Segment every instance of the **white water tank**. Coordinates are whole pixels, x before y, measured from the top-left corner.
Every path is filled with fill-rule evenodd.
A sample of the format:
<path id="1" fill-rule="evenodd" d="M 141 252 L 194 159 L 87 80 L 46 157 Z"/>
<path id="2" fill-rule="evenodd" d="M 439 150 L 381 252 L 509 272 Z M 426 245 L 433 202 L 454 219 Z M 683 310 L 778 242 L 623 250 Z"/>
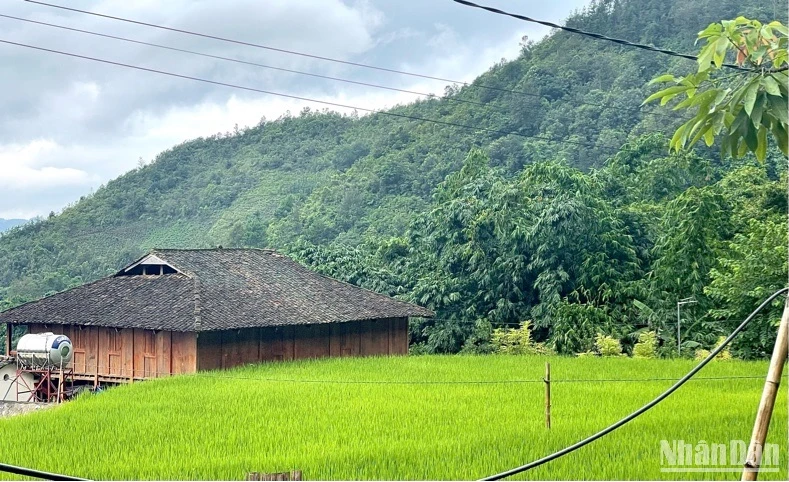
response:
<path id="1" fill-rule="evenodd" d="M 73 348 L 70 339 L 64 335 L 57 335 L 48 331 L 48 333 L 32 334 L 27 334 L 21 337 L 17 345 L 17 359 L 21 365 L 30 368 L 56 368 L 65 367 L 71 360 L 73 356 Z"/>

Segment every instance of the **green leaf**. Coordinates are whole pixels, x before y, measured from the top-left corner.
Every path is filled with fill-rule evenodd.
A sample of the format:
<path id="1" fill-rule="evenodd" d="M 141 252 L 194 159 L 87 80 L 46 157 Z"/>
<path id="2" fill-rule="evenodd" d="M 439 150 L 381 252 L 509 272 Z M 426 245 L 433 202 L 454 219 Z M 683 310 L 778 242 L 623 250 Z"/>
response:
<path id="1" fill-rule="evenodd" d="M 756 158 L 760 161 L 764 161 L 766 157 L 767 151 L 767 129 L 763 127 L 759 127 L 757 135 L 757 140 L 758 144 L 757 147 L 754 151 Z"/>
<path id="2" fill-rule="evenodd" d="M 786 99 L 781 97 L 769 96 L 767 98 L 769 101 L 769 112 L 775 116 L 785 127 L 789 121 L 789 114 L 786 107 Z"/>
<path id="3" fill-rule="evenodd" d="M 788 28 L 777 21 L 773 21 L 768 24 L 767 25 L 773 29 L 775 31 L 785 36 L 789 35 L 789 28 Z"/>
<path id="4" fill-rule="evenodd" d="M 655 78 L 650 81 L 647 85 L 652 85 L 658 83 L 672 82 L 676 80 L 675 76 L 674 76 L 670 74 L 666 74 Z"/>
<path id="5" fill-rule="evenodd" d="M 693 127 L 692 131 L 697 132 L 688 144 L 693 145 L 701 139 L 707 132 L 711 130 L 712 126 L 712 119 L 706 117 L 699 120 Z"/>
<path id="6" fill-rule="evenodd" d="M 766 75 L 763 79 L 761 83 L 767 93 L 777 96 L 781 96 L 780 86 L 777 80 L 771 75 Z"/>
<path id="7" fill-rule="evenodd" d="M 704 47 L 699 54 L 697 62 L 698 62 L 698 72 L 700 73 L 709 70 L 713 60 L 714 50 L 714 43 L 710 43 Z"/>
<path id="8" fill-rule="evenodd" d="M 712 23 L 707 27 L 696 35 L 699 39 L 706 38 L 713 35 L 717 35 L 721 33 L 722 28 L 720 24 L 716 23 Z"/>
<path id="9" fill-rule="evenodd" d="M 715 51 L 713 57 L 713 62 L 719 69 L 722 65 L 727 51 L 730 44 L 729 38 L 724 37 L 720 37 L 717 41 L 715 45 Z"/>
<path id="10" fill-rule="evenodd" d="M 756 99 L 756 97 L 758 92 L 759 82 L 757 78 L 749 84 L 744 93 L 743 100 L 743 107 L 746 113 L 750 116 L 752 112 Z"/>
<path id="11" fill-rule="evenodd" d="M 667 102 L 680 93 L 688 90 L 690 87 L 681 85 L 679 86 L 673 86 L 660 91 L 653 94 L 646 99 L 642 105 L 652 101 L 659 98 L 661 99 L 661 105 L 665 105 Z"/>
<path id="12" fill-rule="evenodd" d="M 747 130 L 744 139 L 748 149 L 752 151 L 752 152 L 756 152 L 758 145 L 758 140 L 757 131 L 749 122 L 747 125 Z"/>
<path id="13" fill-rule="evenodd" d="M 751 121 L 754 127 L 758 128 L 761 123 L 762 117 L 764 110 L 765 106 L 768 102 L 766 95 L 762 91 L 758 96 L 751 115 Z"/>
<path id="14" fill-rule="evenodd" d="M 687 139 L 687 134 L 684 133 L 689 129 L 693 119 L 685 123 L 678 128 L 672 137 L 669 144 L 674 150 L 679 151 L 683 149 L 685 144 L 683 139 Z"/>
<path id="15" fill-rule="evenodd" d="M 710 128 L 705 132 L 704 137 L 705 144 L 709 147 L 714 143 L 714 132 L 713 128 Z"/>
<path id="16" fill-rule="evenodd" d="M 777 123 L 772 126 L 771 130 L 773 134 L 776 139 L 779 148 L 784 155 L 789 155 L 789 136 L 785 127 L 785 125 L 777 124 Z"/>
<path id="17" fill-rule="evenodd" d="M 746 142 L 739 143 L 738 141 L 738 148 L 737 148 L 735 157 L 741 157 L 745 155 L 748 151 L 748 147 L 746 143 Z"/>
<path id="18" fill-rule="evenodd" d="M 718 93 L 719 93 L 717 89 L 711 89 L 696 96 L 687 98 L 674 107 L 674 110 L 678 110 L 690 107 L 697 105 L 701 106 L 705 104 L 708 104 L 717 97 Z"/>

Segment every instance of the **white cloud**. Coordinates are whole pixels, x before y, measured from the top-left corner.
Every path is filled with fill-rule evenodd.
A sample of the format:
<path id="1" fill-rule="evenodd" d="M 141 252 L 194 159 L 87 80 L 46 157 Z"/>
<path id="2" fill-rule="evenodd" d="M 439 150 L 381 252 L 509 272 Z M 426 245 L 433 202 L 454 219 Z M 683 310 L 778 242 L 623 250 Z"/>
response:
<path id="1" fill-rule="evenodd" d="M 327 105 L 246 92 L 54 55 L 0 45 L 0 178 L 0 217 L 43 215 L 60 208 L 133 167 L 140 157 L 150 161 L 160 152 L 186 140 L 232 130 L 234 125 L 253 126 L 263 117 L 274 120 L 288 110 L 296 114 L 305 106 L 321 110 Z M 253 0 L 189 0 L 124 2 L 84 0 L 74 2 L 75 7 L 319 55 L 469 82 L 503 57 L 512 58 L 518 54 L 521 35 L 540 38 L 547 30 L 444 2 L 373 0 L 284 0 L 265 2 Z M 12 40 L 164 70 L 377 110 L 414 100 L 419 96 L 338 83 L 231 64 L 53 29 L 0 19 L 0 29 Z M 219 55 L 441 95 L 444 83 L 224 43 L 21 3 L 9 4 L 9 14 Z M 567 5 L 539 4 L 534 12 L 545 18 L 560 19 L 586 0 L 569 0 Z"/>
<path id="2" fill-rule="evenodd" d="M 34 189 L 44 189 L 65 186 L 84 186 L 89 184 L 95 177 L 82 170 L 69 167 L 54 167 L 46 165 L 46 158 L 60 153 L 61 146 L 48 139 L 39 139 L 24 145 L 12 145 L 0 146 L 0 186 L 6 193 Z"/>

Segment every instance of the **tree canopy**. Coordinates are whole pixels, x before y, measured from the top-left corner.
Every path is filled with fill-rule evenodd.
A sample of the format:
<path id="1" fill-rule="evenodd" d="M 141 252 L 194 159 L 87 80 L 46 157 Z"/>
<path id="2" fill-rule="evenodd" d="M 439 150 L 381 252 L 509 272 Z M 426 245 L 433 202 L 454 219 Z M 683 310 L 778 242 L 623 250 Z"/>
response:
<path id="1" fill-rule="evenodd" d="M 675 302 L 693 295 L 699 303 L 684 311 L 683 352 L 712 346 L 763 294 L 785 284 L 786 246 L 786 163 L 776 143 L 752 144 L 786 123 L 772 109 L 775 93 L 769 78 L 781 80 L 786 59 L 772 49 L 785 43 L 785 30 L 770 23 L 761 24 L 754 40 L 754 20 L 707 28 L 702 57 L 713 51 L 708 71 L 679 75 L 694 67 L 691 62 L 554 32 L 540 43 L 525 42 L 517 60 L 498 63 L 468 86 L 450 86 L 445 96 L 394 107 L 394 113 L 487 128 L 479 131 L 376 114 L 364 116 L 309 110 L 176 146 L 57 213 L 0 235 L 0 309 L 108 275 L 150 248 L 245 246 L 275 248 L 330 276 L 433 308 L 437 318 L 413 321 L 410 334 L 414 350 L 428 352 L 491 351 L 496 328 L 529 326 L 528 339 L 565 354 L 591 351 L 596 338 L 616 337 L 628 353 L 642 334 L 654 332 L 660 354 L 676 352 Z M 687 51 L 692 48 L 693 34 L 721 18 L 764 18 L 773 13 L 757 0 L 600 0 L 568 19 L 567 25 Z M 722 114 L 697 98 L 722 87 L 728 74 L 756 97 L 728 92 L 715 106 L 729 109 L 714 133 L 746 140 L 735 145 L 739 159 L 723 162 L 717 150 L 697 143 L 694 150 L 666 150 L 672 132 L 691 128 L 681 146 L 689 147 L 709 115 L 718 120 Z M 638 107 L 654 88 L 647 82 L 661 72 L 673 72 L 677 93 L 696 108 L 690 121 L 683 107 L 668 112 L 653 104 Z M 770 310 L 734 349 L 738 356 L 759 357 L 769 352 L 777 310 Z M 761 72 L 723 72 L 718 49 L 730 37 Z M 699 75 L 698 87 L 685 89 L 684 78 Z M 484 105 L 451 102 L 448 98 L 471 100 Z M 736 122 L 745 111 L 747 128 Z M 785 82 L 776 91 L 786 99 Z"/>

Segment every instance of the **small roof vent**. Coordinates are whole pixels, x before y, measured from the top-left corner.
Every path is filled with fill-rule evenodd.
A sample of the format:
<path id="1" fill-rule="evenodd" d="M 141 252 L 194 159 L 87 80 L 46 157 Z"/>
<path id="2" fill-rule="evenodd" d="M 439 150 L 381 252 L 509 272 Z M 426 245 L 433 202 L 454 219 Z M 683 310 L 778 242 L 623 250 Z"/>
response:
<path id="1" fill-rule="evenodd" d="M 176 268 L 154 254 L 150 254 L 137 262 L 136 262 L 117 274 L 117 276 L 155 275 L 173 274 L 179 272 Z"/>

